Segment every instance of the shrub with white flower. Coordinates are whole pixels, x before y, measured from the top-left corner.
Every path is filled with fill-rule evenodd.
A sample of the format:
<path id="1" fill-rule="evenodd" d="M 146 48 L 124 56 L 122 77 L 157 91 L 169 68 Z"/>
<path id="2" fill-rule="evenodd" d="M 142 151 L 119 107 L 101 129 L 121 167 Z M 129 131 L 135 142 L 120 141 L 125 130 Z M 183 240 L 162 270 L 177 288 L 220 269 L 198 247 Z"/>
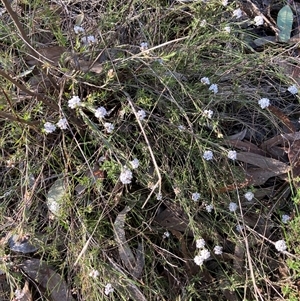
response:
<path id="1" fill-rule="evenodd" d="M 137 112 L 137 116 L 140 121 L 143 121 L 145 119 L 146 115 L 145 111 L 144 110 L 140 110 Z"/>
<path id="2" fill-rule="evenodd" d="M 83 33 L 84 32 L 84 28 L 80 26 L 76 25 L 75 24 L 74 29 L 75 34 Z"/>
<path id="3" fill-rule="evenodd" d="M 85 36 L 81 38 L 82 43 L 87 46 L 87 45 L 91 45 L 96 43 L 97 42 L 96 38 L 92 35 L 88 35 L 90 36 Z"/>
<path id="4" fill-rule="evenodd" d="M 211 86 L 210 84 L 209 91 L 211 91 L 215 94 L 218 93 L 218 85 L 216 84 L 212 84 Z"/>
<path id="5" fill-rule="evenodd" d="M 279 240 L 275 242 L 275 247 L 279 252 L 283 252 L 286 251 L 287 247 L 285 241 L 283 240 Z"/>
<path id="6" fill-rule="evenodd" d="M 95 112 L 95 114 L 94 112 L 96 118 L 102 119 L 108 114 L 106 109 L 102 106 L 98 108 L 97 108 Z"/>
<path id="7" fill-rule="evenodd" d="M 56 126 L 61 129 L 63 130 L 67 129 L 68 123 L 66 118 L 62 118 L 57 122 Z"/>
<path id="8" fill-rule="evenodd" d="M 161 199 L 163 198 L 161 193 L 157 193 L 156 195 L 156 199 L 159 201 L 163 200 Z"/>
<path id="9" fill-rule="evenodd" d="M 170 232 L 166 231 L 165 233 L 164 231 L 163 238 L 164 239 L 171 237 L 170 236 Z"/>
<path id="10" fill-rule="evenodd" d="M 52 123 L 50 122 L 46 122 L 44 125 L 44 132 L 47 134 L 54 132 L 56 130 L 56 126 Z"/>
<path id="11" fill-rule="evenodd" d="M 68 106 L 72 109 L 74 109 L 79 106 L 81 105 L 81 99 L 77 96 L 73 96 L 68 102 Z"/>
<path id="12" fill-rule="evenodd" d="M 100 274 L 98 270 L 94 270 L 94 268 L 89 274 L 89 276 L 95 279 L 96 278 L 100 275 Z"/>
<path id="13" fill-rule="evenodd" d="M 185 130 L 187 128 L 185 126 L 181 125 L 179 125 L 178 128 L 179 131 L 181 132 Z"/>
<path id="14" fill-rule="evenodd" d="M 283 214 L 281 219 L 284 224 L 287 224 L 291 219 L 291 217 L 289 215 Z"/>
<path id="15" fill-rule="evenodd" d="M 236 160 L 237 156 L 237 152 L 233 150 L 230 150 L 228 153 L 227 157 L 232 160 Z"/>
<path id="16" fill-rule="evenodd" d="M 253 192 L 249 191 L 248 192 L 244 194 L 244 197 L 249 201 L 253 201 L 251 200 L 255 197 L 254 196 Z"/>
<path id="17" fill-rule="evenodd" d="M 148 43 L 146 42 L 142 42 L 140 45 L 140 49 L 142 52 L 148 50 Z"/>
<path id="18" fill-rule="evenodd" d="M 123 171 L 121 173 L 119 178 L 123 185 L 124 184 L 130 184 L 132 180 L 133 176 L 131 171 L 128 168 L 124 167 Z"/>
<path id="19" fill-rule="evenodd" d="M 243 231 L 244 227 L 245 226 L 239 224 L 235 226 L 237 227 L 236 228 L 237 232 L 241 233 Z"/>
<path id="20" fill-rule="evenodd" d="M 270 104 L 270 100 L 267 98 L 263 98 L 259 100 L 258 103 L 262 109 L 263 109 L 267 108 Z"/>
<path id="21" fill-rule="evenodd" d="M 200 82 L 206 85 L 209 85 L 210 83 L 210 81 L 208 77 L 202 77 L 200 81 L 202 81 Z"/>
<path id="22" fill-rule="evenodd" d="M 208 213 L 211 213 L 213 211 L 214 207 L 212 204 L 207 204 L 206 203 L 205 208 Z"/>
<path id="23" fill-rule="evenodd" d="M 208 150 L 204 152 L 203 157 L 204 159 L 208 161 L 213 159 L 213 152 L 209 150 Z"/>
<path id="24" fill-rule="evenodd" d="M 203 265 L 204 261 L 203 257 L 198 255 L 194 257 L 194 261 L 196 265 L 201 266 Z"/>
<path id="25" fill-rule="evenodd" d="M 202 238 L 198 239 L 196 241 L 196 248 L 200 249 L 204 248 L 205 244 L 206 244 L 204 239 Z"/>
<path id="26" fill-rule="evenodd" d="M 136 158 L 135 158 L 131 161 L 130 162 L 130 163 L 133 169 L 137 169 L 139 166 L 139 160 Z"/>
<path id="27" fill-rule="evenodd" d="M 192 200 L 196 202 L 197 201 L 198 201 L 200 197 L 200 193 L 196 192 L 192 194 Z"/>
<path id="28" fill-rule="evenodd" d="M 297 89 L 296 85 L 291 85 L 293 86 L 288 87 L 288 89 L 287 89 L 290 93 L 294 95 L 298 93 L 298 87 Z"/>
<path id="29" fill-rule="evenodd" d="M 202 20 L 200 24 L 198 25 L 201 27 L 205 27 L 207 25 L 207 21 L 206 20 Z"/>
<path id="30" fill-rule="evenodd" d="M 223 251 L 223 247 L 221 246 L 215 246 L 213 250 L 214 250 L 214 254 L 219 255 L 221 255 L 223 253 L 222 249 Z"/>
<path id="31" fill-rule="evenodd" d="M 255 17 L 254 20 L 256 26 L 260 26 L 264 24 L 264 19 L 262 15 L 259 15 Z"/>
<path id="32" fill-rule="evenodd" d="M 109 295 L 109 294 L 114 292 L 114 288 L 113 288 L 111 283 L 107 283 L 105 287 L 105 292 L 104 290 L 105 295 Z"/>
<path id="33" fill-rule="evenodd" d="M 224 28 L 224 32 L 225 31 L 228 33 L 232 32 L 231 31 L 231 27 L 229 26 L 225 26 Z"/>
<path id="34" fill-rule="evenodd" d="M 210 258 L 210 254 L 209 250 L 208 250 L 204 248 L 204 250 L 203 248 L 200 252 L 200 256 L 204 259 L 202 260 L 206 260 Z"/>
<path id="35" fill-rule="evenodd" d="M 106 122 L 105 124 L 104 122 L 104 126 L 107 133 L 112 133 L 114 129 L 114 125 L 111 123 Z"/>
<path id="36" fill-rule="evenodd" d="M 228 4 L 228 0 L 222 0 L 222 4 L 223 6 L 227 6 Z"/>
<path id="37" fill-rule="evenodd" d="M 213 112 L 212 110 L 204 110 L 203 112 L 203 116 L 204 116 L 210 119 L 212 118 Z"/>
<path id="38" fill-rule="evenodd" d="M 229 211 L 231 212 L 235 212 L 236 211 L 238 207 L 237 203 L 233 202 L 230 202 L 229 205 Z"/>
<path id="39" fill-rule="evenodd" d="M 237 17 L 235 18 L 238 19 L 242 17 L 243 13 L 241 9 L 239 8 L 233 11 L 233 17 Z"/>

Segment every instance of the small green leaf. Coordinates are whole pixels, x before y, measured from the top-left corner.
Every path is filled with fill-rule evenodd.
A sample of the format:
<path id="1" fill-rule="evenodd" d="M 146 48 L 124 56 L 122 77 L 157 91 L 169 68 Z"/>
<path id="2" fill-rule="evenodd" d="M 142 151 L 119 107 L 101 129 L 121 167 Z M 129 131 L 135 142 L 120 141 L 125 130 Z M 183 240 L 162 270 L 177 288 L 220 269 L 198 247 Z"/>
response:
<path id="1" fill-rule="evenodd" d="M 293 19 L 293 13 L 289 5 L 285 5 L 279 12 L 277 18 L 277 25 L 280 31 L 279 36 L 279 41 L 282 42 L 288 42 L 288 41 L 290 38 L 292 29 Z"/>

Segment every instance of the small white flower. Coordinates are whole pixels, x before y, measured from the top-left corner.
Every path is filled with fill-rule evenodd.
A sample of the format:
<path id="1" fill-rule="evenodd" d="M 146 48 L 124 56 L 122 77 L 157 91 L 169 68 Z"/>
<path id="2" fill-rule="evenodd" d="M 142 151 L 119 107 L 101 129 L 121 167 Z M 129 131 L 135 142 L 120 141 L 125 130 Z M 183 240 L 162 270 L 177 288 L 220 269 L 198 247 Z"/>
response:
<path id="1" fill-rule="evenodd" d="M 205 240 L 202 238 L 198 239 L 196 241 L 196 248 L 200 249 L 204 248 L 205 244 Z"/>
<path id="2" fill-rule="evenodd" d="M 229 26 L 225 26 L 224 29 L 227 33 L 230 33 L 231 31 L 231 27 Z"/>
<path id="3" fill-rule="evenodd" d="M 222 0 L 222 4 L 223 6 L 227 6 L 228 4 L 228 0 Z"/>
<path id="4" fill-rule="evenodd" d="M 170 236 L 170 234 L 167 230 L 165 233 L 164 231 L 163 238 L 164 239 L 171 237 Z"/>
<path id="5" fill-rule="evenodd" d="M 44 130 L 46 134 L 48 134 L 54 132 L 56 130 L 56 126 L 52 123 L 50 122 L 46 122 L 44 125 Z"/>
<path id="6" fill-rule="evenodd" d="M 284 214 L 283 216 L 282 214 L 282 219 L 281 219 L 284 224 L 287 224 L 291 219 L 292 218 L 288 215 Z"/>
<path id="7" fill-rule="evenodd" d="M 206 85 L 209 85 L 210 83 L 210 81 L 208 77 L 202 77 L 200 81 L 202 81 L 200 82 Z"/>
<path id="8" fill-rule="evenodd" d="M 244 194 L 244 196 L 248 201 L 252 201 L 252 200 L 254 196 L 254 194 L 250 191 L 248 191 L 248 192 Z"/>
<path id="9" fill-rule="evenodd" d="M 96 278 L 100 275 L 100 274 L 98 270 L 92 270 L 89 274 L 89 276 L 95 279 Z"/>
<path id="10" fill-rule="evenodd" d="M 243 230 L 244 228 L 245 227 L 239 224 L 237 226 L 236 224 L 236 229 L 240 234 Z"/>
<path id="11" fill-rule="evenodd" d="M 162 199 L 162 194 L 161 193 L 157 193 L 156 195 L 156 199 L 159 201 L 163 200 Z"/>
<path id="12" fill-rule="evenodd" d="M 104 126 L 107 132 L 108 133 L 112 133 L 114 129 L 114 125 L 111 123 L 106 122 L 105 124 L 104 122 Z"/>
<path id="13" fill-rule="evenodd" d="M 196 192 L 192 194 L 192 200 L 196 202 L 197 201 L 199 200 L 200 196 L 201 195 L 197 192 Z"/>
<path id="14" fill-rule="evenodd" d="M 258 26 L 265 24 L 264 23 L 264 19 L 262 15 L 258 15 L 260 16 L 256 16 L 254 19 L 255 25 Z"/>
<path id="15" fill-rule="evenodd" d="M 77 96 L 73 96 L 68 102 L 68 106 L 73 109 L 79 106 L 80 106 L 81 102 L 81 99 Z"/>
<path id="16" fill-rule="evenodd" d="M 208 150 L 204 152 L 203 157 L 204 159 L 208 161 L 213 159 L 213 152 L 209 150 Z"/>
<path id="17" fill-rule="evenodd" d="M 237 152 L 233 150 L 230 150 L 228 153 L 227 157 L 232 160 L 236 160 L 237 156 Z"/>
<path id="18" fill-rule="evenodd" d="M 298 93 L 298 87 L 297 89 L 296 85 L 291 85 L 293 86 L 288 87 L 288 89 L 287 89 L 290 93 L 294 95 Z"/>
<path id="19" fill-rule="evenodd" d="M 242 17 L 243 13 L 241 9 L 239 8 L 233 11 L 233 17 L 237 17 L 235 18 L 238 19 Z"/>
<path id="20" fill-rule="evenodd" d="M 142 52 L 148 50 L 148 43 L 146 42 L 142 42 L 140 45 L 140 49 Z"/>
<path id="21" fill-rule="evenodd" d="M 1 9 L 0 7 L 0 18 L 6 11 L 6 9 L 2 7 Z"/>
<path id="22" fill-rule="evenodd" d="M 215 246 L 214 248 L 214 252 L 216 255 L 220 255 L 223 253 L 222 249 L 223 251 L 223 247 L 221 246 Z"/>
<path id="23" fill-rule="evenodd" d="M 217 84 L 212 84 L 211 86 L 210 84 L 209 90 L 213 92 L 214 94 L 218 93 L 218 88 Z"/>
<path id="24" fill-rule="evenodd" d="M 200 27 L 205 27 L 207 25 L 207 21 L 206 20 L 202 20 L 200 24 Z"/>
<path id="25" fill-rule="evenodd" d="M 130 184 L 133 177 L 132 172 L 128 169 L 125 167 L 121 173 L 120 176 L 120 180 L 122 183 L 123 184 Z"/>
<path id="26" fill-rule="evenodd" d="M 109 284 L 106 284 L 105 289 L 105 293 L 104 291 L 105 295 L 109 295 L 109 294 L 114 292 L 114 288 L 113 288 L 111 283 L 107 283 Z"/>
<path id="27" fill-rule="evenodd" d="M 214 207 L 212 204 L 207 204 L 206 203 L 205 208 L 208 213 L 211 213 L 213 211 Z"/>
<path id="28" fill-rule="evenodd" d="M 74 28 L 75 35 L 76 34 L 83 33 L 84 32 L 84 28 L 80 26 L 75 25 Z"/>
<path id="29" fill-rule="evenodd" d="M 178 128 L 179 131 L 181 132 L 185 130 L 187 128 L 185 126 L 181 125 L 179 125 Z"/>
<path id="30" fill-rule="evenodd" d="M 137 112 L 137 116 L 140 121 L 144 120 L 146 116 L 146 114 L 144 110 L 140 110 Z"/>
<path id="31" fill-rule="evenodd" d="M 16 301 L 17 300 L 25 300 L 23 299 L 25 295 L 25 290 L 23 289 L 24 290 L 17 289 L 14 293 Z"/>
<path id="32" fill-rule="evenodd" d="M 108 114 L 106 109 L 102 106 L 98 108 L 97 108 L 94 114 L 95 114 L 95 117 L 101 119 L 103 118 Z"/>
<path id="33" fill-rule="evenodd" d="M 206 260 L 210 258 L 210 253 L 207 249 L 202 249 L 200 252 L 200 256 L 204 259 L 202 260 Z"/>
<path id="34" fill-rule="evenodd" d="M 230 202 L 229 207 L 229 211 L 231 212 L 235 212 L 236 211 L 238 207 L 236 203 L 234 202 Z"/>
<path id="35" fill-rule="evenodd" d="M 267 98 L 263 98 L 259 100 L 258 103 L 262 109 L 263 109 L 267 108 L 270 104 L 270 100 Z"/>
<path id="36" fill-rule="evenodd" d="M 137 169 L 139 166 L 139 160 L 136 158 L 131 161 L 130 162 L 131 165 L 133 169 Z"/>
<path id="37" fill-rule="evenodd" d="M 67 127 L 68 123 L 66 118 L 61 118 L 57 123 L 57 125 L 56 123 L 57 127 L 63 130 L 67 129 Z"/>
<path id="38" fill-rule="evenodd" d="M 199 257 L 198 255 L 194 257 L 194 261 L 196 265 L 201 266 L 203 265 L 204 261 L 204 260 L 200 255 Z"/>
<path id="39" fill-rule="evenodd" d="M 91 45 L 97 42 L 97 41 L 93 35 L 88 35 L 90 36 L 85 36 L 81 38 L 82 43 L 85 45 Z"/>
<path id="40" fill-rule="evenodd" d="M 204 116 L 210 119 L 212 118 L 213 112 L 212 110 L 204 110 L 203 113 Z"/>
<path id="41" fill-rule="evenodd" d="M 283 252 L 286 251 L 287 247 L 285 242 L 284 240 L 280 240 L 275 242 L 275 247 L 279 252 Z"/>

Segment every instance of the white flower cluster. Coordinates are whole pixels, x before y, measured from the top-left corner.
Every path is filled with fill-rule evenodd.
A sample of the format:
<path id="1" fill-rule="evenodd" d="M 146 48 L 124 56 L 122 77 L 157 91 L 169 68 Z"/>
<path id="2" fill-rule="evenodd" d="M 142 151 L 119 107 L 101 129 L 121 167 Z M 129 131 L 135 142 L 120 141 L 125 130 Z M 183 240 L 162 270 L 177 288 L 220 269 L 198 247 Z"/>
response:
<path id="1" fill-rule="evenodd" d="M 192 194 L 192 200 L 196 202 L 197 201 L 198 201 L 200 197 L 200 193 L 196 192 Z"/>
<path id="2" fill-rule="evenodd" d="M 105 292 L 104 290 L 105 295 L 109 295 L 109 294 L 114 292 L 114 288 L 113 288 L 111 283 L 107 283 L 105 287 Z"/>
<path id="3" fill-rule="evenodd" d="M 243 13 L 241 9 L 239 8 L 233 11 L 233 17 L 237 17 L 235 18 L 238 19 L 242 17 Z"/>
<path id="4" fill-rule="evenodd" d="M 95 117 L 101 119 L 103 119 L 108 113 L 106 109 L 102 106 L 98 108 L 97 108 L 95 112 Z"/>
<path id="5" fill-rule="evenodd" d="M 144 110 L 140 110 L 137 112 L 137 116 L 140 121 L 142 121 L 146 118 L 146 114 Z"/>
<path id="6" fill-rule="evenodd" d="M 204 262 L 204 261 L 209 259 L 211 254 L 209 250 L 205 248 L 206 243 L 204 239 L 202 238 L 200 238 L 196 240 L 196 248 L 199 249 L 198 253 L 199 254 L 194 257 L 194 261 L 197 265 L 202 266 Z M 223 248 L 220 246 L 215 246 L 213 250 L 216 255 L 221 255 L 223 252 Z"/>
<path id="7" fill-rule="evenodd" d="M 244 194 L 244 197 L 249 201 L 253 201 L 251 200 L 255 197 L 254 196 L 253 192 L 249 191 L 248 192 Z"/>
<path id="8" fill-rule="evenodd" d="M 262 15 L 259 15 L 255 17 L 254 20 L 256 26 L 260 26 L 264 24 L 264 19 Z"/>
<path id="9" fill-rule="evenodd" d="M 204 150 L 203 157 L 206 161 L 208 161 L 213 159 L 213 152 L 209 150 L 205 151 Z"/>
<path id="10" fill-rule="evenodd" d="M 211 213 L 212 212 L 214 208 L 213 204 L 207 204 L 206 203 L 205 208 L 208 213 Z"/>
<path id="11" fill-rule="evenodd" d="M 75 34 L 83 33 L 85 31 L 83 27 L 76 25 L 75 24 L 74 29 Z"/>
<path id="12" fill-rule="evenodd" d="M 148 43 L 146 42 L 142 42 L 140 45 L 140 50 L 143 52 L 148 50 Z"/>
<path id="13" fill-rule="evenodd" d="M 44 129 L 43 129 L 46 134 L 53 133 L 56 129 L 57 127 L 63 130 L 67 129 L 68 123 L 66 119 L 67 118 L 61 118 L 56 124 L 56 125 L 50 122 L 45 122 L 44 125 Z"/>
<path id="14" fill-rule="evenodd" d="M 298 87 L 297 89 L 296 85 L 291 85 L 293 86 L 288 87 L 288 89 L 287 89 L 290 93 L 294 95 L 298 93 Z"/>
<path id="15" fill-rule="evenodd" d="M 263 98 L 259 100 L 258 103 L 262 109 L 263 109 L 267 108 L 270 104 L 270 100 L 267 98 Z"/>
<path id="16" fill-rule="evenodd" d="M 98 270 L 94 270 L 94 268 L 89 274 L 89 276 L 95 279 L 100 275 L 100 274 Z"/>
<path id="17" fill-rule="evenodd" d="M 204 110 L 203 112 L 203 116 L 208 117 L 206 118 L 211 119 L 213 114 L 213 111 L 211 110 Z"/>
<path id="18" fill-rule="evenodd" d="M 231 150 L 228 152 L 228 156 L 227 157 L 232 160 L 236 160 L 237 156 L 237 152 L 233 150 Z"/>
<path id="19" fill-rule="evenodd" d="M 284 224 L 287 224 L 291 219 L 291 217 L 289 215 L 283 214 L 281 219 Z"/>
<path id="20" fill-rule="evenodd" d="M 284 240 L 280 240 L 275 242 L 275 247 L 279 252 L 283 252 L 286 251 L 287 247 L 285 242 Z"/>
<path id="21" fill-rule="evenodd" d="M 210 85 L 210 80 L 209 79 L 208 77 L 202 77 L 200 80 L 201 84 L 202 83 L 206 85 L 209 85 L 211 86 L 209 87 L 209 91 L 211 91 L 215 94 L 218 93 L 218 85 L 216 84 L 212 84 Z"/>
<path id="22" fill-rule="evenodd" d="M 133 176 L 132 172 L 128 167 L 124 166 L 119 178 L 123 185 L 124 184 L 130 184 L 132 180 Z M 130 164 L 133 169 L 137 169 L 139 166 L 139 160 L 136 158 L 134 158 L 131 162 L 130 160 Z"/>
<path id="23" fill-rule="evenodd" d="M 95 44 L 97 41 L 97 39 L 92 35 L 88 35 L 90 36 L 85 36 L 81 38 L 81 42 L 86 46 Z"/>
<path id="24" fill-rule="evenodd" d="M 229 211 L 231 212 L 235 212 L 237 210 L 238 206 L 235 202 L 230 202 L 229 205 Z"/>

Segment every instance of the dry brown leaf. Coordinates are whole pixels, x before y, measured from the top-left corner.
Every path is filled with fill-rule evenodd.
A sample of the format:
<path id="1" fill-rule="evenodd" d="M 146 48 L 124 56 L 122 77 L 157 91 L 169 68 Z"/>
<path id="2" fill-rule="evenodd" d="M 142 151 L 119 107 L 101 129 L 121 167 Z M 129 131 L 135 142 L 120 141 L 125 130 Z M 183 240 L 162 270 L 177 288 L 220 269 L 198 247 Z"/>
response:
<path id="1" fill-rule="evenodd" d="M 247 132 L 247 128 L 245 128 L 245 129 L 238 133 L 227 137 L 228 140 L 242 140 L 244 139 Z"/>
<path id="2" fill-rule="evenodd" d="M 228 145 L 246 152 L 253 153 L 260 155 L 265 156 L 265 152 L 258 147 L 254 144 L 250 142 L 246 141 L 234 140 L 225 140 L 225 143 Z"/>
<path id="3" fill-rule="evenodd" d="M 290 163 L 290 164 L 292 167 L 292 176 L 293 180 L 298 177 L 299 177 L 300 173 L 300 140 L 299 140 L 294 141 L 290 146 L 290 147 L 288 151 L 288 156 Z M 298 187 L 299 189 L 300 185 L 299 181 L 294 181 L 294 184 L 297 189 Z"/>
<path id="4" fill-rule="evenodd" d="M 23 271 L 30 279 L 35 281 L 39 285 L 43 288 L 46 289 L 52 301 L 75 301 L 70 292 L 65 282 L 62 277 L 58 274 L 44 262 L 37 259 L 30 259 L 23 262 L 20 266 Z"/>
<path id="5" fill-rule="evenodd" d="M 272 172 L 276 175 L 287 173 L 289 170 L 290 172 L 290 166 L 289 166 L 285 163 L 275 159 L 262 156 L 257 154 L 245 152 L 239 152 L 241 153 L 237 153 L 237 160 L 257 166 L 263 169 L 264 170 Z"/>
<path id="6" fill-rule="evenodd" d="M 273 106 L 269 106 L 268 109 L 271 112 L 281 121 L 284 126 L 285 127 L 284 132 L 289 133 L 293 133 L 296 131 L 295 127 L 288 117 L 278 108 Z"/>
<path id="7" fill-rule="evenodd" d="M 20 297 L 16 300 L 21 301 L 32 301 L 32 295 L 30 290 L 29 289 L 29 282 L 27 281 L 26 280 L 23 288 L 21 292 L 21 297 Z"/>

